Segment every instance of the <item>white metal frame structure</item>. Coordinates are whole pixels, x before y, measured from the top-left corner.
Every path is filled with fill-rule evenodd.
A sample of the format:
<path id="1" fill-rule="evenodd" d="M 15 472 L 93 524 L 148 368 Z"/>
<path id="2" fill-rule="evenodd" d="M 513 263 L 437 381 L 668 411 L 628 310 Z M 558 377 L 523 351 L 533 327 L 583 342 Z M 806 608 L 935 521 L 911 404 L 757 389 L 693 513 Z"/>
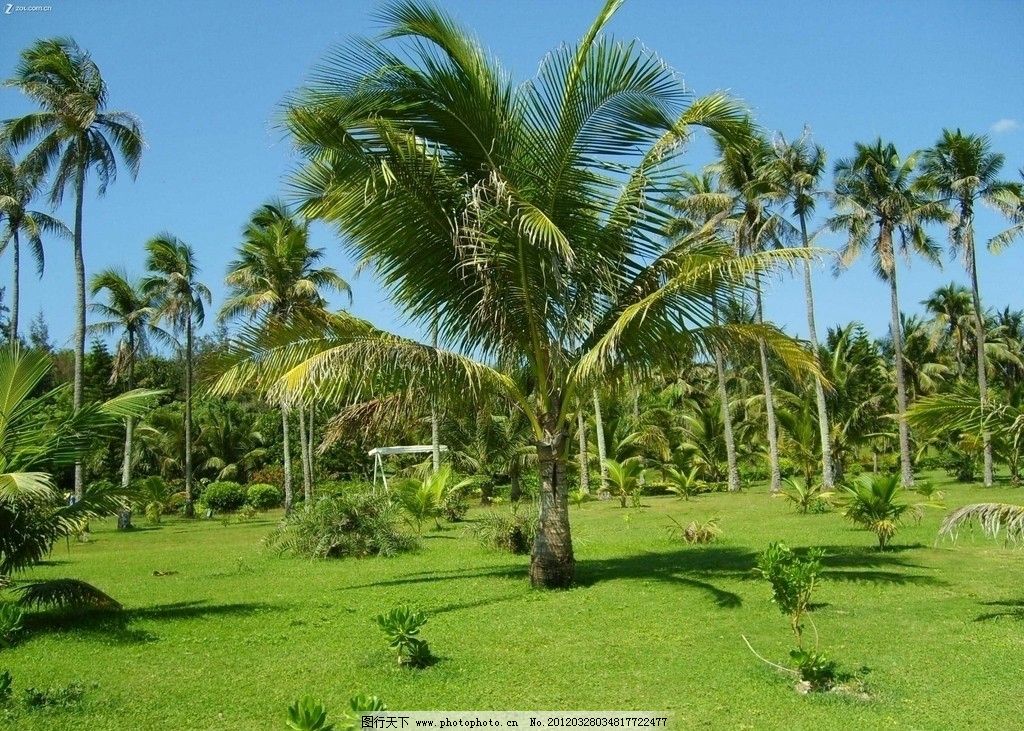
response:
<path id="1" fill-rule="evenodd" d="M 391 455 L 418 454 L 430 453 L 434 450 L 432 445 L 411 445 L 409 446 L 399 446 L 379 447 L 369 450 L 368 455 L 374 459 L 373 485 L 376 486 L 378 472 L 379 472 L 385 489 L 389 489 L 383 462 L 382 457 Z M 448 450 L 447 445 L 440 445 L 439 449 L 443 452 Z"/>

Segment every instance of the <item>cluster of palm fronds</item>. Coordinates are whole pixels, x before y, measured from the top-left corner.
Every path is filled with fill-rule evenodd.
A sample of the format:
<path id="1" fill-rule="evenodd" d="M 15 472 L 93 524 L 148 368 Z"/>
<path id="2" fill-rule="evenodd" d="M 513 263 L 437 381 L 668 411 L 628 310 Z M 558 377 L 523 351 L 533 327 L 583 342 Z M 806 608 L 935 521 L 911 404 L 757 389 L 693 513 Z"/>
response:
<path id="1" fill-rule="evenodd" d="M 947 515 L 940 526 L 939 535 L 951 537 L 955 539 L 963 526 L 976 523 L 987 536 L 995 538 L 1002 534 L 1008 542 L 1024 542 L 1024 506 L 996 503 L 981 503 L 963 506 Z"/>

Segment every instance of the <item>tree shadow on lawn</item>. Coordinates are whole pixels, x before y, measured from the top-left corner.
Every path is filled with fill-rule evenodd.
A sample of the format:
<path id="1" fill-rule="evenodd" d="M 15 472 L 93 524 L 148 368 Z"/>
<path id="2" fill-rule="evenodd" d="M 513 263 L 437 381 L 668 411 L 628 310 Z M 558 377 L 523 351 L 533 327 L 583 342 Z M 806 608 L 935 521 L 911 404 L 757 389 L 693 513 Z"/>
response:
<path id="1" fill-rule="evenodd" d="M 981 602 L 981 605 L 989 607 L 1004 607 L 1004 609 L 979 614 L 974 621 L 979 622 L 1003 619 L 1011 619 L 1019 621 L 1024 621 L 1024 599 L 1019 600 L 998 600 Z"/>
<path id="2" fill-rule="evenodd" d="M 117 610 L 56 610 L 26 613 L 24 625 L 29 634 L 46 633 L 63 633 L 106 638 L 121 644 L 139 644 L 156 641 L 160 638 L 151 632 L 131 626 L 137 620 L 184 620 L 215 616 L 247 616 L 260 613 L 281 611 L 286 607 L 263 603 L 210 604 L 205 600 L 192 600 L 137 608 Z"/>
<path id="3" fill-rule="evenodd" d="M 897 585 L 913 584 L 939 586 L 947 583 L 929 574 L 919 573 L 909 573 L 903 570 L 910 569 L 932 570 L 928 566 L 906 560 L 900 554 L 916 549 L 926 547 L 922 543 L 891 547 L 881 552 L 874 547 L 854 546 L 822 546 L 825 552 L 822 563 L 825 568 L 823 577 L 832 581 L 887 583 Z"/>

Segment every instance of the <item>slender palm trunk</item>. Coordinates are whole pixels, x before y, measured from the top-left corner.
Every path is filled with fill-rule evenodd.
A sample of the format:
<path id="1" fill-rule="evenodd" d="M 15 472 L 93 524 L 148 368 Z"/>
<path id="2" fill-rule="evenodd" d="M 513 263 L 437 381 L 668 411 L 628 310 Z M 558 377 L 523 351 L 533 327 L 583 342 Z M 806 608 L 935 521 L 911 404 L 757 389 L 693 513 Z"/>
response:
<path id="1" fill-rule="evenodd" d="M 974 248 L 972 220 L 967 223 L 968 239 L 965 246 L 968 259 L 969 272 L 971 281 L 973 308 L 973 314 L 976 342 L 977 378 L 980 400 L 983 409 L 988 405 L 985 345 L 986 335 L 985 331 L 984 314 L 982 308 L 978 278 L 976 255 Z M 990 487 L 994 484 L 993 465 L 993 451 L 990 431 L 986 429 L 983 433 L 983 482 L 985 487 Z"/>
<path id="2" fill-rule="evenodd" d="M 824 491 L 831 491 L 834 486 L 834 473 L 831 443 L 830 424 L 822 379 L 816 375 L 815 384 L 822 463 L 822 486 Z M 810 261 L 805 259 L 803 264 L 804 274 L 804 289 L 807 314 L 809 340 L 815 356 L 817 358 L 819 350 L 816 328 L 815 314 Z M 803 246 L 806 249 L 810 248 L 809 238 L 807 232 L 805 217 L 801 213 L 800 222 Z"/>
<path id="3" fill-rule="evenodd" d="M 86 308 L 85 269 L 83 252 L 82 231 L 85 173 L 85 166 L 83 162 L 79 162 L 75 180 L 76 195 L 73 246 L 73 253 L 76 287 L 76 301 L 74 339 L 74 362 L 73 409 L 77 412 L 82 406 L 83 392 Z M 76 502 L 82 499 L 84 488 L 83 466 L 80 461 L 76 461 L 74 469 L 74 498 Z"/>
<path id="4" fill-rule="evenodd" d="M 185 378 L 185 517 L 194 517 L 195 513 L 193 498 L 193 470 L 192 419 L 193 343 L 193 334 L 191 308 L 187 308 L 185 325 L 186 329 Z"/>
<path id="5" fill-rule="evenodd" d="M 289 417 L 288 408 L 286 404 L 282 402 L 280 406 L 282 418 L 282 438 L 283 460 L 284 482 L 284 509 L 287 516 L 291 511 L 293 500 L 292 477 L 289 430 Z"/>
<path id="6" fill-rule="evenodd" d="M 127 491 L 131 481 L 131 466 L 133 443 L 134 420 L 127 416 L 125 426 L 125 439 L 121 481 L 122 490 Z M 134 387 L 134 334 L 130 330 L 128 336 L 129 358 L 128 367 L 127 390 L 131 391 Z M 118 513 L 117 530 L 127 530 L 132 528 L 132 513 L 130 505 Z"/>
<path id="7" fill-rule="evenodd" d="M 533 586 L 539 588 L 566 588 L 573 582 L 575 568 L 568 509 L 568 483 L 566 479 L 565 434 L 556 424 L 549 422 L 545 427 L 545 437 L 536 443 L 540 477 L 540 508 L 538 532 L 533 545 L 530 568 L 530 579 Z"/>
<path id="8" fill-rule="evenodd" d="M 719 396 L 723 421 L 723 433 L 726 446 L 728 491 L 733 492 L 739 492 L 740 486 L 737 459 L 732 420 L 726 383 L 724 356 L 719 348 L 714 348 L 714 357 L 717 375 Z M 716 297 L 712 296 L 713 321 L 716 326 L 718 323 L 718 314 Z"/>
<path id="9" fill-rule="evenodd" d="M 770 492 L 774 494 L 781 490 L 781 477 L 778 442 L 778 430 L 775 412 L 773 388 L 770 375 L 766 344 L 762 339 L 758 342 L 762 382 L 765 400 L 765 410 L 767 422 L 767 433 L 769 445 L 770 471 Z M 758 324 L 763 324 L 763 308 L 760 284 L 755 284 L 755 312 Z"/>
<path id="10" fill-rule="evenodd" d="M 308 438 L 306 424 L 305 407 L 301 406 L 298 408 L 299 420 L 301 463 L 302 469 L 304 505 L 307 510 L 311 505 L 311 479 L 309 467 Z"/>
<path id="11" fill-rule="evenodd" d="M 436 406 L 432 405 L 430 418 L 431 428 L 431 444 L 432 468 L 434 473 L 438 472 L 440 468 L 440 452 L 439 421 Z M 432 339 L 432 347 L 436 350 L 438 341 L 437 334 L 436 312 L 435 319 L 431 329 Z"/>
<path id="12" fill-rule="evenodd" d="M 908 488 L 913 486 L 913 471 L 911 459 L 909 426 L 906 419 L 907 405 L 907 398 L 904 368 L 902 336 L 895 263 L 889 275 L 891 315 L 891 335 L 893 344 L 896 376 L 897 396 L 897 411 L 902 478 L 903 486 Z"/>
<path id="13" fill-rule="evenodd" d="M 595 417 L 595 426 L 599 466 L 601 482 L 599 491 L 599 495 L 603 497 L 608 495 L 608 486 L 609 482 L 607 466 L 606 462 L 607 458 L 607 454 L 605 437 L 600 399 L 596 388 L 593 392 L 593 398 Z"/>
<path id="14" fill-rule="evenodd" d="M 316 476 L 314 455 L 315 433 L 315 425 L 314 421 L 315 411 L 315 407 L 311 404 L 309 407 L 307 430 L 308 428 L 308 444 L 307 442 L 309 475 L 311 486 L 311 496 L 316 483 Z"/>
<path id="15" fill-rule="evenodd" d="M 12 344 L 18 341 L 18 328 L 20 304 L 20 245 L 18 229 L 16 225 L 11 224 L 13 240 L 12 243 L 13 248 L 12 299 L 10 322 L 10 340 Z"/>
<path id="16" fill-rule="evenodd" d="M 577 422 L 579 453 L 580 490 L 585 494 L 590 494 L 589 456 L 587 446 L 586 423 L 582 408 L 577 409 Z"/>

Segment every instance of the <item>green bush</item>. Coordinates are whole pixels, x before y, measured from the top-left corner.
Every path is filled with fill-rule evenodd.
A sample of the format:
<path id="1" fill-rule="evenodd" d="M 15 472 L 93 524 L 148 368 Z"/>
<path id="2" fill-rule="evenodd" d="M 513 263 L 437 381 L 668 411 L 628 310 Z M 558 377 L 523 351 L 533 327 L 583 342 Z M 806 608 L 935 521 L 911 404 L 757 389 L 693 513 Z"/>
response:
<path id="1" fill-rule="evenodd" d="M 421 628 L 427 621 L 426 613 L 420 611 L 416 611 L 407 606 L 400 606 L 378 615 L 375 621 L 388 639 L 389 646 L 397 652 L 398 664 L 408 667 L 422 668 L 431 664 L 433 658 L 427 642 L 418 637 Z"/>
<path id="2" fill-rule="evenodd" d="M 24 615 L 21 609 L 12 604 L 2 604 L 0 607 L 0 647 L 12 646 L 16 640 L 23 627 L 23 619 Z"/>
<path id="3" fill-rule="evenodd" d="M 13 679 L 9 671 L 5 670 L 0 673 L 0 706 L 6 705 L 10 700 L 13 690 Z"/>
<path id="4" fill-rule="evenodd" d="M 797 640 L 797 645 L 801 644 L 804 616 L 809 610 L 813 590 L 822 573 L 821 561 L 825 552 L 819 548 L 808 549 L 804 557 L 800 557 L 784 543 L 774 542 L 758 556 L 757 571 L 772 586 L 772 598 L 781 612 L 789 617 L 791 628 Z"/>
<path id="5" fill-rule="evenodd" d="M 264 483 L 255 483 L 249 485 L 246 491 L 246 504 L 257 510 L 267 510 L 280 507 L 283 501 L 283 491 L 279 488 L 273 485 Z"/>
<path id="6" fill-rule="evenodd" d="M 238 483 L 227 481 L 209 483 L 202 495 L 202 502 L 205 507 L 216 512 L 233 512 L 246 503 L 247 497 L 246 489 Z"/>
<path id="7" fill-rule="evenodd" d="M 474 526 L 474 532 L 478 540 L 487 547 L 519 555 L 530 553 L 538 528 L 537 516 L 522 514 L 514 507 L 509 511 L 491 510 L 484 514 Z"/>
<path id="8" fill-rule="evenodd" d="M 336 496 L 319 498 L 309 509 L 293 511 L 267 539 L 268 547 L 311 558 L 363 557 L 373 555 L 388 556 L 413 549 L 416 545 L 416 539 L 400 531 L 401 511 L 388 496 L 367 491 L 357 491 Z"/>
<path id="9" fill-rule="evenodd" d="M 350 494 L 354 492 L 365 492 L 373 489 L 373 484 L 360 480 L 325 480 L 317 483 L 314 487 L 313 493 L 317 498 L 328 497 L 333 497 Z"/>

